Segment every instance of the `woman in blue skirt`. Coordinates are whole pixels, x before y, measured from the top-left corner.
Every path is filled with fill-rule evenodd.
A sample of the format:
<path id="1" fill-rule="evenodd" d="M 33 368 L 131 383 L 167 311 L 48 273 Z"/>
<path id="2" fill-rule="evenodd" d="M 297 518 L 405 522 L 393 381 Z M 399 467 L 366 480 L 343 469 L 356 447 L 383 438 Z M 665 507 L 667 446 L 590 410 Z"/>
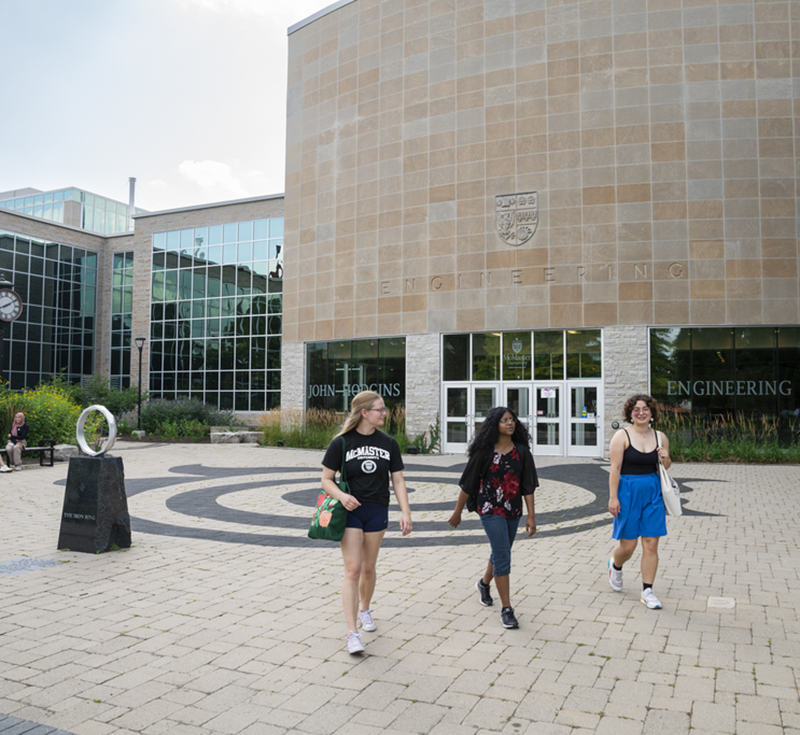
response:
<path id="1" fill-rule="evenodd" d="M 662 497 L 657 464 L 660 459 L 666 469 L 670 467 L 669 442 L 665 435 L 650 426 L 659 418 L 657 403 L 650 395 L 637 394 L 627 400 L 623 410 L 625 421 L 632 424 L 631 429 L 620 429 L 613 437 L 609 447 L 611 467 L 609 483 L 609 510 L 614 518 L 613 537 L 618 543 L 608 564 L 609 583 L 614 591 L 621 592 L 623 587 L 622 568 L 635 551 L 638 539 L 642 538 L 642 554 L 641 567 L 643 587 L 640 600 L 649 609 L 661 609 L 661 604 L 653 590 L 658 564 L 658 539 L 666 534 L 666 511 Z"/>

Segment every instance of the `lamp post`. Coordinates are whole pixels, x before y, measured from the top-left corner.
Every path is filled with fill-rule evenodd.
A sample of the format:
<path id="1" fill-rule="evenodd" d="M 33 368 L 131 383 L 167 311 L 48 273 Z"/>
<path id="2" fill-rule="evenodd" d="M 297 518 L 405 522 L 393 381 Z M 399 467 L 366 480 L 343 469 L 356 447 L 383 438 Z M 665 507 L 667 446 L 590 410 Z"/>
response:
<path id="1" fill-rule="evenodd" d="M 139 355 L 138 384 L 138 400 L 137 423 L 137 430 L 141 430 L 141 404 L 142 382 L 142 354 L 143 348 L 146 338 L 142 337 L 139 337 L 134 340 L 138 349 Z"/>

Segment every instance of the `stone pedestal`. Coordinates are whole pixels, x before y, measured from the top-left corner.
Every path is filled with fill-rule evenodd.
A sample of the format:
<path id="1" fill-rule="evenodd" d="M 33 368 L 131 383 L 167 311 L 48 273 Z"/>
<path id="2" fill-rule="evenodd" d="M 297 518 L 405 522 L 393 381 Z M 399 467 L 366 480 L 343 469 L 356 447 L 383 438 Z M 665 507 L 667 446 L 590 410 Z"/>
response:
<path id="1" fill-rule="evenodd" d="M 124 484 L 124 471 L 122 458 L 109 456 L 95 457 L 70 457 L 58 544 L 58 548 L 81 552 L 94 553 L 109 551 L 112 547 L 127 548 L 131 545 L 130 521 Z"/>

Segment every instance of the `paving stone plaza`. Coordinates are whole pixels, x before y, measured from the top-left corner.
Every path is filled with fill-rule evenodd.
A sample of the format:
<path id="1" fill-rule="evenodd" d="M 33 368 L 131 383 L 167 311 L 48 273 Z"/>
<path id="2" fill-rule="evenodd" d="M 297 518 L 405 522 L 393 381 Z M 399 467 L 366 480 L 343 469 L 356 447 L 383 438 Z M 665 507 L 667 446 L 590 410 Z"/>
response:
<path id="1" fill-rule="evenodd" d="M 0 490 L 3 525 L 0 559 L 0 735 L 218 735 L 425 733 L 465 735 L 494 732 L 545 735 L 800 734 L 800 627 L 797 611 L 800 600 L 800 505 L 797 466 L 675 465 L 674 474 L 684 484 L 686 516 L 669 520 L 656 588 L 664 610 L 648 611 L 639 601 L 638 553 L 625 570 L 625 591 L 616 595 L 607 583 L 606 563 L 613 545 L 607 509 L 607 461 L 539 458 L 541 486 L 536 497 L 539 532 L 530 540 L 520 536 L 512 560 L 512 599 L 521 628 L 507 631 L 500 626 L 499 608 L 481 608 L 473 585 L 487 561 L 488 546 L 474 515 L 456 532 L 448 527 L 462 456 L 405 457 L 414 524 L 412 536 L 400 538 L 395 504 L 381 555 L 373 610 L 379 630 L 364 636 L 366 655 L 348 656 L 339 594 L 342 568 L 339 548 L 304 536 L 320 479 L 321 452 L 239 446 L 117 444 L 111 454 L 123 457 L 134 546 L 98 556 L 56 549 L 67 464 L 4 475 Z"/>

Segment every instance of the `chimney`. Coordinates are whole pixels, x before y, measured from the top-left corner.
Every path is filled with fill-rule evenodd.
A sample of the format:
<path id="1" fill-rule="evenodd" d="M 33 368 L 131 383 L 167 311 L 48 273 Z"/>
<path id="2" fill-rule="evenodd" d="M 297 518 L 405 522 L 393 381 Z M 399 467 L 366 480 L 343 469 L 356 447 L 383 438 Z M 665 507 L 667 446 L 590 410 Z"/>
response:
<path id="1" fill-rule="evenodd" d="M 135 200 L 135 193 L 136 177 L 129 177 L 129 216 L 128 231 L 134 231 L 134 223 L 133 218 L 135 210 L 134 208 Z"/>

